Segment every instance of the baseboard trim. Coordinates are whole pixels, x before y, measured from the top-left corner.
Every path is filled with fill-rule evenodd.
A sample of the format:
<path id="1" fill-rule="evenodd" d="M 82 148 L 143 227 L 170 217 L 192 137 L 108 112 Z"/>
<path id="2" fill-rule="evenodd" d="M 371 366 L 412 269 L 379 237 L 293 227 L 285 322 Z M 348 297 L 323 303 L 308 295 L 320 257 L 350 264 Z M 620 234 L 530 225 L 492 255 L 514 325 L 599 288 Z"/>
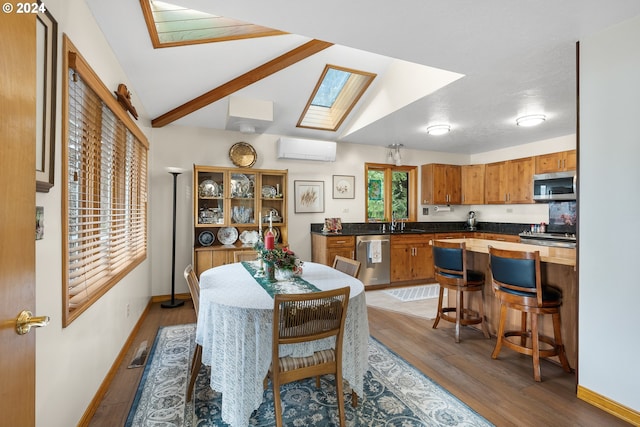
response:
<path id="1" fill-rule="evenodd" d="M 578 385 L 577 393 L 577 397 L 582 400 L 607 412 L 619 418 L 636 426 L 640 426 L 640 412 L 627 407 L 582 386 Z"/>
<path id="2" fill-rule="evenodd" d="M 114 361 L 110 369 L 79 422 L 78 421 L 77 427 L 88 427 L 102 400 L 106 394 L 110 386 L 112 381 L 116 374 L 120 365 L 126 356 L 138 332 L 150 309 L 153 302 L 153 298 L 149 300 L 147 305 L 130 334 L 117 357 Z"/>

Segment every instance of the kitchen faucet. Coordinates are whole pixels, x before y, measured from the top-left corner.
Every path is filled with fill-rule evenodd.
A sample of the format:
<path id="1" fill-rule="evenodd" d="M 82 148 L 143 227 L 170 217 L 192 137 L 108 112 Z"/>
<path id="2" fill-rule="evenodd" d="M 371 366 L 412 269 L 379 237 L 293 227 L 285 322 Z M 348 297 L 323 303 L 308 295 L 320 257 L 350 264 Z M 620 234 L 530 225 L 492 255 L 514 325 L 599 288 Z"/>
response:
<path id="1" fill-rule="evenodd" d="M 397 224 L 395 216 L 396 215 L 395 212 L 392 212 L 392 220 L 390 226 L 390 231 L 392 232 L 396 231 L 396 226 Z"/>

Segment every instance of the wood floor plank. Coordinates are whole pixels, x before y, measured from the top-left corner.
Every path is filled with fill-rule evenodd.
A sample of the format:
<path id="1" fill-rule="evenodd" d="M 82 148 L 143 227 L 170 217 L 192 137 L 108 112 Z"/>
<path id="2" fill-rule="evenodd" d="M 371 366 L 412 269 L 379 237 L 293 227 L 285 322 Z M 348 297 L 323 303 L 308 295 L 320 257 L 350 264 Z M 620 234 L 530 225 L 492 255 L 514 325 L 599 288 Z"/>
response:
<path id="1" fill-rule="evenodd" d="M 577 398 L 575 374 L 566 374 L 560 366 L 544 361 L 542 365 L 543 382 L 539 383 L 534 382 L 531 358 L 514 352 L 504 348 L 497 361 L 490 358 L 496 339 L 486 339 L 478 330 L 463 328 L 460 343 L 455 344 L 452 325 L 442 321 L 436 330 L 432 329 L 432 321 L 387 310 L 369 307 L 368 312 L 371 335 L 465 403 L 496 426 L 628 426 L 625 422 Z M 150 347 L 160 326 L 195 322 L 193 306 L 189 303 L 175 309 L 162 309 L 159 303 L 154 303 L 151 309 L 101 404 L 89 425 L 93 427 L 110 427 L 123 425 L 133 401 L 143 368 L 126 369 L 141 341 L 147 340 Z"/>

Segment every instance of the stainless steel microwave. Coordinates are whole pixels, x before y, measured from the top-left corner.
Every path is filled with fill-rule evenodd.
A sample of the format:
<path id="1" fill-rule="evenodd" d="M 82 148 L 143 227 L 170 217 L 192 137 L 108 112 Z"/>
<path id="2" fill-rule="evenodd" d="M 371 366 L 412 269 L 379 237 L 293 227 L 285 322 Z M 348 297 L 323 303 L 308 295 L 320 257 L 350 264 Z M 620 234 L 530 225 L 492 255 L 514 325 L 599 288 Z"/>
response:
<path id="1" fill-rule="evenodd" d="M 533 176 L 533 197 L 534 201 L 541 202 L 560 200 L 576 200 L 576 192 L 577 176 L 575 171 L 568 171 L 566 172 L 560 172 L 541 174 L 537 174 Z"/>

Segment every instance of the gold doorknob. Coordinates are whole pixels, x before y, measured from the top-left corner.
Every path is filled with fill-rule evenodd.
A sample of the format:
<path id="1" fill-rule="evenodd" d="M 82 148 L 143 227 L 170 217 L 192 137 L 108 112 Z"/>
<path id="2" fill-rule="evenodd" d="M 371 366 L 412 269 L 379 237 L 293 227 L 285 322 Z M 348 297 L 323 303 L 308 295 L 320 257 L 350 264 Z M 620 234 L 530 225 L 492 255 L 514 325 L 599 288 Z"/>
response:
<path id="1" fill-rule="evenodd" d="M 27 334 L 31 329 L 31 327 L 43 327 L 48 325 L 50 320 L 49 316 L 44 316 L 34 317 L 30 311 L 24 310 L 17 316 L 16 322 L 16 330 L 17 334 L 22 335 Z"/>

